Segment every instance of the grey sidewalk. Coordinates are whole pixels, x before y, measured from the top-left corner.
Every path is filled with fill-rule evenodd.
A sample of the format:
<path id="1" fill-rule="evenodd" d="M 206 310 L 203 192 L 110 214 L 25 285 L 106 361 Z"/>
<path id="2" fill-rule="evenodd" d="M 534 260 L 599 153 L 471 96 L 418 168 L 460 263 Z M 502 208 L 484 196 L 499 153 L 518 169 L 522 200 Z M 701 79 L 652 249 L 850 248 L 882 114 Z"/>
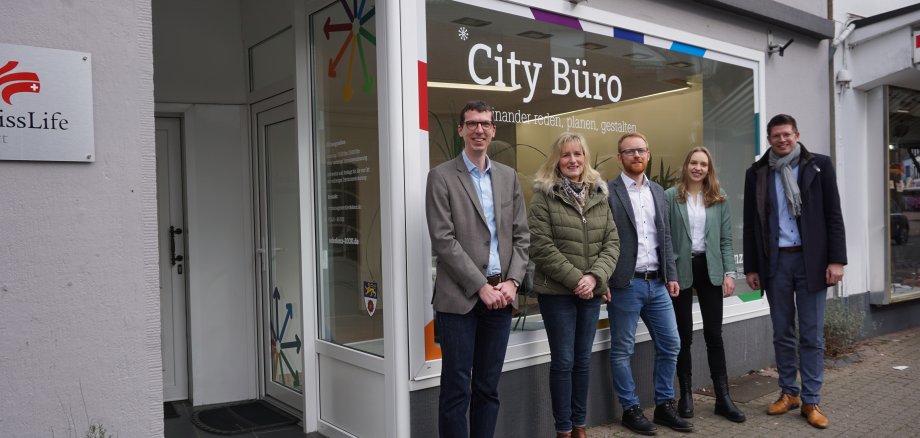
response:
<path id="1" fill-rule="evenodd" d="M 779 390 L 737 406 L 746 413 L 747 421 L 738 425 L 713 414 L 714 398 L 695 394 L 694 434 L 712 437 L 744 437 L 801 436 L 808 435 L 834 437 L 842 436 L 905 437 L 920 436 L 920 328 L 893 333 L 866 340 L 856 349 L 861 361 L 826 369 L 820 409 L 829 417 L 830 426 L 824 430 L 813 428 L 799 414 L 798 409 L 779 416 L 768 416 L 765 408 L 779 396 Z M 590 428 L 587 436 L 596 438 L 637 436 L 620 425 L 618 421 L 610 424 Z M 671 437 L 687 437 L 692 435 L 673 431 L 659 425 L 658 436 Z M 654 409 L 645 409 L 646 416 L 651 420 Z M 903 371 L 894 366 L 908 366 Z"/>

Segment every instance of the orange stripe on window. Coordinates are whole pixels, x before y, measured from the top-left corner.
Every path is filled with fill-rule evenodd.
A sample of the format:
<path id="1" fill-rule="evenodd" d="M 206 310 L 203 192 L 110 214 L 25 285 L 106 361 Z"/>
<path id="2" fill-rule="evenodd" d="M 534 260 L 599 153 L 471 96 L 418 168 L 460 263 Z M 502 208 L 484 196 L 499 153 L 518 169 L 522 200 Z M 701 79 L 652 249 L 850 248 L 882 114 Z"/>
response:
<path id="1" fill-rule="evenodd" d="M 425 343 L 425 360 L 427 361 L 439 359 L 442 357 L 440 348 L 434 341 L 434 320 L 427 322 L 424 329 Z"/>

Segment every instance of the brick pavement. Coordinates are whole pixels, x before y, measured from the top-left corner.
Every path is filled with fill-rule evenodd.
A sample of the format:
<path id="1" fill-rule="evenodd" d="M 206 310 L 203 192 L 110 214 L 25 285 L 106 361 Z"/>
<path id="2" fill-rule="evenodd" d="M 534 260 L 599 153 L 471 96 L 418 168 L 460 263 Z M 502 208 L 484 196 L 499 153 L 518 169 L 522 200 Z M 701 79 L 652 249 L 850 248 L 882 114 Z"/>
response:
<path id="1" fill-rule="evenodd" d="M 704 395 L 694 394 L 695 414 L 693 420 L 696 435 L 702 434 L 708 437 L 780 437 L 803 436 L 846 437 L 920 437 L 920 327 L 864 340 L 857 349 L 860 361 L 826 369 L 820 409 L 829 417 L 830 425 L 825 431 L 809 426 L 797 409 L 781 416 L 768 416 L 765 408 L 779 396 L 779 390 L 746 403 L 736 403 L 747 415 L 746 423 L 736 424 L 713 414 L 714 399 Z M 591 438 L 636 436 L 617 422 L 590 428 L 587 435 Z M 686 437 L 691 436 L 658 425 L 658 437 Z M 646 416 L 651 420 L 654 408 L 645 409 Z M 895 370 L 894 366 L 908 366 L 906 370 Z M 776 374 L 773 369 L 764 372 Z"/>

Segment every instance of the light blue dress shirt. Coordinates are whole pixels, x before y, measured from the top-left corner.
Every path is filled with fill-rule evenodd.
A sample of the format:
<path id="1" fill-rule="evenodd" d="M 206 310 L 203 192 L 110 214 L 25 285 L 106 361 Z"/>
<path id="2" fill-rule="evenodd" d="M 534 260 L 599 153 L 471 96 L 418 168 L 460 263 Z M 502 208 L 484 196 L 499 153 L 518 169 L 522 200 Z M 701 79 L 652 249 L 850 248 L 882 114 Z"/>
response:
<path id="1" fill-rule="evenodd" d="M 774 171 L 774 185 L 776 198 L 778 225 L 779 226 L 778 247 L 801 246 L 802 242 L 796 219 L 791 212 L 785 195 L 780 172 Z M 795 180 L 798 181 L 799 169 L 799 165 L 792 169 Z"/>
<path id="2" fill-rule="evenodd" d="M 492 275 L 501 274 L 501 269 L 498 245 L 497 228 L 491 174 L 491 160 L 486 156 L 486 167 L 483 173 L 468 157 L 464 150 L 462 156 L 478 196 L 482 208 L 485 215 L 487 225 L 491 236 L 489 260 L 487 272 L 487 275 Z"/>

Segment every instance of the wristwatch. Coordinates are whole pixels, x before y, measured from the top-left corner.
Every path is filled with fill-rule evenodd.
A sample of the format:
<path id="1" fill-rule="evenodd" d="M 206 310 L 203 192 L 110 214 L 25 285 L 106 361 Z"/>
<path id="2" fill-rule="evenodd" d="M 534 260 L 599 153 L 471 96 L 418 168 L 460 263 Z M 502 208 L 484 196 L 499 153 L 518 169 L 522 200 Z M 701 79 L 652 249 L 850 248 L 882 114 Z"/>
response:
<path id="1" fill-rule="evenodd" d="M 516 280 L 512 278 L 508 279 L 513 282 L 516 288 L 518 288 L 520 287 L 520 283 Z"/>

